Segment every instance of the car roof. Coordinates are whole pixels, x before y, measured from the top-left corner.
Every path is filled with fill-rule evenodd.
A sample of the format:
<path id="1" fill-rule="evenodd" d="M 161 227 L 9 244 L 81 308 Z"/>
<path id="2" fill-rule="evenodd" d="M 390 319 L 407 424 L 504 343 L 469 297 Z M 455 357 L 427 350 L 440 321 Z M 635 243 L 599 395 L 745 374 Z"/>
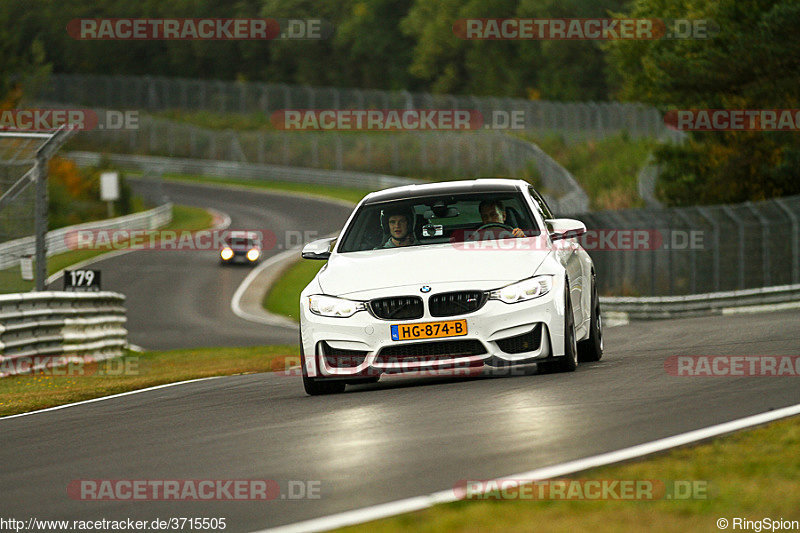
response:
<path id="1" fill-rule="evenodd" d="M 478 178 L 480 179 L 441 182 L 407 185 L 387 189 L 371 193 L 364 198 L 363 204 L 371 204 L 444 194 L 503 192 L 514 192 L 530 184 L 526 181 L 518 179 L 486 178 Z"/>
<path id="2" fill-rule="evenodd" d="M 258 236 L 255 232 L 239 230 L 231 230 L 228 235 L 229 238 L 244 238 L 257 240 Z"/>

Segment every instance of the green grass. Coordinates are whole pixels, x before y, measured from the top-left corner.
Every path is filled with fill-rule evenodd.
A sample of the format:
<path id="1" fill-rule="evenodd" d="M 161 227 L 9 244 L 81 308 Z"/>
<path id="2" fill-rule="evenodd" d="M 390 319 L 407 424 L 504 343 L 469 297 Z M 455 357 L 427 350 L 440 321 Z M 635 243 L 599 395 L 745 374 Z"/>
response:
<path id="1" fill-rule="evenodd" d="M 209 228 L 212 222 L 212 216 L 206 210 L 195 207 L 177 205 L 173 207 L 173 219 L 170 224 L 161 229 L 194 231 Z M 72 265 L 106 253 L 106 250 L 73 250 L 47 258 L 48 276 Z M 35 284 L 31 281 L 21 280 L 20 268 L 16 266 L 8 269 L 0 270 L 0 294 L 24 292 L 32 290 Z"/>
<path id="2" fill-rule="evenodd" d="M 292 192 L 300 194 L 338 199 L 355 204 L 372 191 L 368 189 L 360 189 L 313 184 L 273 181 L 262 181 L 180 174 L 164 174 L 165 180 L 207 183 L 211 184 L 232 185 L 248 188 Z"/>
<path id="3" fill-rule="evenodd" d="M 9 377 L 0 379 L 0 416 L 15 414 L 168 383 L 204 377 L 283 370 L 299 364 L 298 346 L 260 346 L 262 347 L 203 348 L 141 353 L 129 353 L 122 358 L 90 364 L 65 366 L 55 370 Z"/>
<path id="4" fill-rule="evenodd" d="M 716 525 L 717 518 L 741 517 L 757 521 L 764 518 L 792 520 L 800 520 L 800 417 L 794 417 L 752 430 L 714 439 L 706 443 L 677 449 L 648 459 L 590 470 L 570 477 L 587 480 L 683 480 L 705 482 L 708 488 L 706 499 L 662 499 L 646 501 L 508 500 L 460 501 L 339 530 L 353 532 L 366 530 L 384 533 L 407 531 L 437 532 L 555 532 L 590 531 L 599 533 L 637 531 L 681 532 L 690 531 L 719 531 Z M 728 530 L 735 530 L 730 521 Z"/>
<path id="5" fill-rule="evenodd" d="M 286 316 L 299 323 L 299 300 L 301 292 L 323 266 L 325 261 L 300 259 L 286 269 L 265 296 L 262 306 L 270 312 Z"/>
<path id="6" fill-rule="evenodd" d="M 568 144 L 560 137 L 532 138 L 546 153 L 570 171 L 589 196 L 592 210 L 619 209 L 645 206 L 639 195 L 637 176 L 645 164 L 650 153 L 657 143 L 651 139 L 632 140 L 625 135 L 618 135 L 601 140 Z"/>
<path id="7" fill-rule="evenodd" d="M 593 209 L 619 209 L 645 206 L 637 191 L 637 175 L 646 162 L 650 153 L 657 143 L 651 139 L 631 139 L 625 133 L 599 140 L 591 140 L 575 143 L 568 143 L 559 135 L 542 136 L 523 133 L 522 137 L 535 142 L 547 153 L 572 173 L 587 193 Z M 267 114 L 254 113 L 250 114 L 218 113 L 205 111 L 191 112 L 169 111 L 156 115 L 165 118 L 212 129 L 231 129 L 239 131 L 274 129 Z M 527 179 L 540 188 L 535 167 L 526 169 Z M 447 175 L 439 176 L 416 176 L 422 179 L 448 179 Z M 385 137 L 385 132 L 372 132 L 377 141 Z M 371 132 L 358 132 L 363 135 Z"/>
<path id="8" fill-rule="evenodd" d="M 244 131 L 264 129 L 275 130 L 270 120 L 271 115 L 266 113 L 226 113 L 200 110 L 194 111 L 169 110 L 151 113 L 153 117 L 181 122 L 208 129 L 230 129 L 240 131 Z"/>
<path id="9" fill-rule="evenodd" d="M 625 133 L 604 139 L 567 143 L 562 136 L 522 132 L 520 137 L 533 141 L 573 174 L 589 196 L 592 210 L 633 208 L 645 206 L 637 191 L 637 176 L 657 142 L 651 139 L 632 139 Z M 274 130 L 267 113 L 249 113 L 245 114 L 202 111 L 193 112 L 167 111 L 155 115 L 164 118 L 216 130 L 233 130 L 243 132 L 259 130 Z M 452 174 L 446 171 L 421 169 L 411 162 L 419 160 L 418 147 L 410 144 L 403 156 L 403 161 L 410 164 L 400 169 L 399 174 L 426 180 L 453 179 Z M 380 155 L 370 168 L 365 167 L 364 155 L 356 149 L 345 154 L 345 159 L 363 170 L 388 172 L 385 154 Z M 522 176 L 543 192 L 554 194 L 542 188 L 535 165 L 531 164 L 520 172 Z M 368 136 L 376 147 L 382 146 L 388 138 L 386 132 L 356 132 L 361 136 Z M 303 164 L 302 156 L 292 164 Z M 466 158 L 461 164 L 469 164 Z M 315 187 L 311 186 L 311 192 L 315 192 Z"/>

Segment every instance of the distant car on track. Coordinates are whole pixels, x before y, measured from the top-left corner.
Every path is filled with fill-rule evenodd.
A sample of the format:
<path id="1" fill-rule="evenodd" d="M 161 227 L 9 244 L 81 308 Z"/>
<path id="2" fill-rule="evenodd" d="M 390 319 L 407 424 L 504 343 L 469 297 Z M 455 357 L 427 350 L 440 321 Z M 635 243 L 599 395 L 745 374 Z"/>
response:
<path id="1" fill-rule="evenodd" d="M 245 231 L 231 231 L 225 238 L 224 245 L 219 253 L 221 264 L 229 264 L 238 261 L 249 264 L 256 264 L 260 260 L 262 251 L 261 242 L 257 233 Z"/>
<path id="2" fill-rule="evenodd" d="M 603 351 L 602 325 L 593 262 L 576 238 L 587 230 L 578 220 L 554 218 L 544 199 L 524 180 L 480 179 L 397 187 L 369 194 L 357 205 L 337 239 L 320 239 L 304 246 L 302 257 L 329 261 L 302 292 L 300 300 L 301 362 L 305 391 L 312 395 L 343 392 L 347 384 L 375 382 L 381 374 L 428 371 L 467 367 L 500 367 L 536 363 L 541 370 L 574 371 L 580 361 L 599 361 Z"/>

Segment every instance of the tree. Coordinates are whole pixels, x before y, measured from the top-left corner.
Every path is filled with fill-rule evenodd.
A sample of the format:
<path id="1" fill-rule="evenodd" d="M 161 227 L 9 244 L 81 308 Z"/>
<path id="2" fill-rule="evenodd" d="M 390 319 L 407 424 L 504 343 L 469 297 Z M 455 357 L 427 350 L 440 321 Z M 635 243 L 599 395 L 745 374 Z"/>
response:
<path id="1" fill-rule="evenodd" d="M 795 109 L 800 101 L 800 44 L 795 35 L 800 21 L 800 4 L 790 0 L 688 0 L 668 4 L 660 0 L 638 0 L 628 15 L 635 18 L 653 18 L 710 19 L 720 31 L 709 39 L 696 39 L 644 41 L 615 41 L 607 46 L 609 61 L 613 68 L 612 82 L 622 98 L 653 103 L 665 111 L 672 109 Z M 665 169 L 659 179 L 658 192 L 667 204 L 676 205 L 736 202 L 800 193 L 800 185 L 794 165 L 800 158 L 800 143 L 797 132 L 693 132 L 689 141 L 681 146 L 661 146 L 655 154 Z"/>

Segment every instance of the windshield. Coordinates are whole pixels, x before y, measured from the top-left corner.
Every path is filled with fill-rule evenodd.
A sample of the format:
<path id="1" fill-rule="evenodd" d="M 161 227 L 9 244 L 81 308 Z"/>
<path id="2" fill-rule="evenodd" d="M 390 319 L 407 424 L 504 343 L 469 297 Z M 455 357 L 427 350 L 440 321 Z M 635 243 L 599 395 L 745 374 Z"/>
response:
<path id="1" fill-rule="evenodd" d="M 473 240 L 491 240 L 539 235 L 540 230 L 536 224 L 520 192 L 502 193 L 493 193 L 442 195 L 363 205 L 356 214 L 344 235 L 337 252 L 342 253 L 397 247 L 416 246 Z"/>
<path id="2" fill-rule="evenodd" d="M 229 237 L 225 240 L 227 244 L 232 247 L 242 248 L 247 247 L 256 247 L 258 243 L 256 240 L 251 239 L 243 237 Z"/>

